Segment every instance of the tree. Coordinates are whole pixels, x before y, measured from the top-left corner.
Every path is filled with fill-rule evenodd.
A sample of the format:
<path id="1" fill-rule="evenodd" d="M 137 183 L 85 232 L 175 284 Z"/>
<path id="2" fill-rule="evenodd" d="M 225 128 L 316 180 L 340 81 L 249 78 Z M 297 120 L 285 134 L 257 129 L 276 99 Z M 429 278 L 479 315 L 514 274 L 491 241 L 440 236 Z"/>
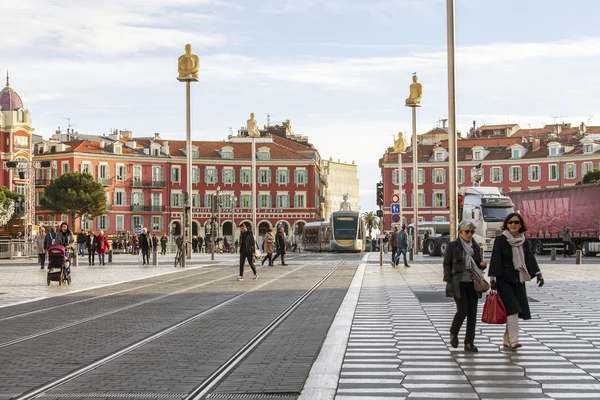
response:
<path id="1" fill-rule="evenodd" d="M 74 226 L 75 218 L 85 215 L 91 218 L 95 218 L 105 213 L 106 209 L 106 197 L 104 187 L 99 183 L 88 173 L 71 172 L 63 175 L 52 181 L 49 185 L 45 187 L 44 196 L 40 202 L 41 207 L 47 210 L 51 210 L 58 214 L 66 214 L 70 215 L 72 219 L 71 226 Z"/>
<path id="2" fill-rule="evenodd" d="M 363 213 L 363 217 L 365 222 L 366 228 L 368 231 L 368 236 L 371 237 L 371 234 L 372 230 L 377 229 L 379 226 L 379 220 L 378 218 L 373 211 L 371 211 Z"/>
<path id="3" fill-rule="evenodd" d="M 583 178 L 583 184 L 594 183 L 600 183 L 600 169 L 595 169 L 592 171 L 588 171 Z"/>
<path id="4" fill-rule="evenodd" d="M 8 190 L 6 187 L 2 186 L 0 188 L 0 226 L 3 226 L 7 224 L 15 214 L 15 209 L 14 205 L 16 200 L 20 197 L 19 194 Z"/>

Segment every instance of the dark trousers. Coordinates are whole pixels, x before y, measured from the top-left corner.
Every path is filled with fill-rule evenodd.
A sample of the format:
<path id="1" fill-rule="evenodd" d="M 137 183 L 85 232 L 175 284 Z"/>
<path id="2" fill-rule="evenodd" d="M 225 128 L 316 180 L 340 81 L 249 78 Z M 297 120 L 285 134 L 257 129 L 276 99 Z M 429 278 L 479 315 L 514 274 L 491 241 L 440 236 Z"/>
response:
<path id="1" fill-rule="evenodd" d="M 161 245 L 161 253 L 162 255 L 166 255 L 166 245 Z"/>
<path id="2" fill-rule="evenodd" d="M 150 263 L 150 249 L 148 248 L 142 248 L 142 256 L 143 264 Z"/>
<path id="3" fill-rule="evenodd" d="M 407 249 L 405 248 L 396 248 L 396 255 L 394 261 L 397 266 L 399 263 L 400 258 L 400 254 L 402 254 L 404 258 L 404 265 L 408 265 L 407 258 Z"/>
<path id="4" fill-rule="evenodd" d="M 272 264 L 272 253 L 267 253 L 267 255 L 263 258 L 262 263 L 264 266 L 265 261 L 269 260 L 269 264 L 267 265 L 271 266 Z"/>
<path id="5" fill-rule="evenodd" d="M 96 250 L 94 249 L 89 249 L 88 252 L 88 256 L 89 264 L 93 264 L 95 262 L 95 258 Z"/>
<path id="6" fill-rule="evenodd" d="M 393 262 L 394 261 L 395 263 L 395 258 L 397 250 L 397 247 L 395 246 L 390 247 L 392 248 L 392 252 L 391 257 Z"/>
<path id="7" fill-rule="evenodd" d="M 565 257 L 571 254 L 570 247 L 570 242 L 563 242 L 563 253 Z"/>
<path id="8" fill-rule="evenodd" d="M 460 282 L 460 298 L 454 298 L 457 306 L 457 311 L 454 317 L 450 330 L 451 334 L 458 336 L 461 327 L 466 317 L 467 319 L 467 326 L 464 343 L 465 345 L 474 343 L 477 314 L 478 295 L 476 291 L 475 291 L 473 282 Z"/>
<path id="9" fill-rule="evenodd" d="M 42 270 L 44 268 L 46 256 L 46 253 L 39 253 L 39 259 Z"/>
<path id="10" fill-rule="evenodd" d="M 281 256 L 282 265 L 285 264 L 284 257 L 285 255 L 286 254 L 279 251 L 277 251 L 275 256 L 272 259 L 271 264 L 273 264 L 276 259 L 280 256 Z"/>
<path id="11" fill-rule="evenodd" d="M 257 274 L 256 269 L 254 265 L 253 256 L 252 254 L 246 254 L 242 252 L 240 252 L 240 272 L 238 276 L 243 277 L 245 261 L 247 260 L 255 276 Z"/>

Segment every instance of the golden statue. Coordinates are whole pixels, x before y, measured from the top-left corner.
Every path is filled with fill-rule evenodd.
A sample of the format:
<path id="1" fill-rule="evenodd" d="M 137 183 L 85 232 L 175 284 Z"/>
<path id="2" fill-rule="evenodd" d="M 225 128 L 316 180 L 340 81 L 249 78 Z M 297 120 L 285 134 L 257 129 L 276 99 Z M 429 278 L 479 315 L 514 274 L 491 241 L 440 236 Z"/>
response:
<path id="1" fill-rule="evenodd" d="M 413 82 L 410 86 L 410 94 L 404 103 L 408 106 L 416 105 L 420 105 L 422 94 L 422 85 L 417 82 L 418 78 L 415 72 L 412 77 Z"/>
<path id="2" fill-rule="evenodd" d="M 185 44 L 185 51 L 186 53 L 178 58 L 178 67 L 179 79 L 191 79 L 189 78 L 197 79 L 200 65 L 200 61 L 198 56 L 191 53 L 192 52 L 192 48 L 191 44 Z"/>
<path id="3" fill-rule="evenodd" d="M 254 118 L 254 113 L 250 113 L 250 119 L 247 120 L 247 126 L 248 136 L 251 137 L 260 137 L 260 133 L 257 124 L 256 120 Z"/>
<path id="4" fill-rule="evenodd" d="M 403 133 L 399 131 L 398 138 L 398 139 L 394 141 L 394 145 L 393 152 L 400 153 L 405 153 L 406 151 L 406 142 L 404 138 L 403 137 Z"/>

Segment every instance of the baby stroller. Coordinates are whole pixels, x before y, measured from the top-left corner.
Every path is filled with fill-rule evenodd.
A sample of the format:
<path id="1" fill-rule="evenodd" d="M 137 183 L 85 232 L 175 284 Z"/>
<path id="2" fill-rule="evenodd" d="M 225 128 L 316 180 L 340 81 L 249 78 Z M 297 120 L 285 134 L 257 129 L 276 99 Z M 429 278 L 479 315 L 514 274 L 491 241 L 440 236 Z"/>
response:
<path id="1" fill-rule="evenodd" d="M 48 250 L 48 254 L 49 262 L 47 278 L 47 285 L 50 285 L 50 281 L 57 281 L 61 286 L 63 282 L 71 283 L 70 268 L 70 260 L 67 249 L 62 245 L 55 244 L 50 246 Z"/>

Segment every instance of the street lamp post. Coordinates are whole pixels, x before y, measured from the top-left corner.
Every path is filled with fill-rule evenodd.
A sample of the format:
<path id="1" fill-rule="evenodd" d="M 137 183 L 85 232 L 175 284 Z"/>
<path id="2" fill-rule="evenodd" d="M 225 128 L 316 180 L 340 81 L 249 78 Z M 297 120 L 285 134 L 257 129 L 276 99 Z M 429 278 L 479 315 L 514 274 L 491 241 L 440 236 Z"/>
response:
<path id="1" fill-rule="evenodd" d="M 232 236 L 231 245 L 233 245 L 235 238 L 235 223 L 234 218 L 235 208 L 237 200 L 237 197 L 232 193 L 230 197 L 232 210 Z"/>
<path id="2" fill-rule="evenodd" d="M 450 241 L 456 240 L 457 235 L 457 153 L 456 113 L 456 91 L 455 52 L 455 0 L 447 0 L 447 31 L 448 75 L 448 97 L 449 147 L 449 207 L 450 229 Z"/>
<path id="3" fill-rule="evenodd" d="M 220 213 L 222 204 L 221 203 L 221 189 L 219 185 L 217 188 L 216 194 L 217 198 L 217 211 L 218 219 L 217 217 L 218 225 L 217 242 L 220 237 L 221 233 L 221 224 Z"/>
<path id="4" fill-rule="evenodd" d="M 413 236 L 413 253 L 414 255 L 418 254 L 418 243 L 419 239 L 418 232 L 418 178 L 417 174 L 418 170 L 418 144 L 416 122 L 417 108 L 421 106 L 422 86 L 418 81 L 416 73 L 412 77 L 413 82 L 410 86 L 410 93 L 405 102 L 405 106 L 412 108 L 412 130 L 413 152 L 413 225 L 414 229 Z"/>

